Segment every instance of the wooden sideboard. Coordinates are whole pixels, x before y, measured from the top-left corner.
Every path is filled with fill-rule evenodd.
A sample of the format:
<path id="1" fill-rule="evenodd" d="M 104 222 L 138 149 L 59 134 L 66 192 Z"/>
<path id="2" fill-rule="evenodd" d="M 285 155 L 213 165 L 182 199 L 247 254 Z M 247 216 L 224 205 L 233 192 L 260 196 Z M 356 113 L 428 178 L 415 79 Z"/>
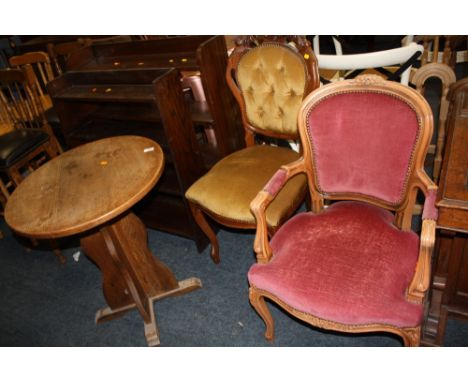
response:
<path id="1" fill-rule="evenodd" d="M 192 102 L 192 106 L 199 111 L 203 118 L 194 119 L 194 125 L 210 125 L 212 140 L 204 144 L 199 140 L 206 167 L 210 167 L 218 160 L 231 153 L 240 149 L 245 146 L 239 108 L 227 85 L 225 75 L 227 64 L 227 51 L 224 36 L 185 36 L 150 40 L 145 40 L 94 45 L 89 46 L 72 53 L 67 62 L 67 70 L 78 71 L 103 71 L 119 69 L 175 68 L 179 70 L 182 76 L 188 76 L 199 73 L 204 91 L 206 101 Z"/>
<path id="2" fill-rule="evenodd" d="M 438 199 L 439 217 L 437 223 L 438 233 L 430 302 L 424 331 L 422 343 L 428 345 L 443 345 L 446 323 L 449 316 L 462 319 L 468 319 L 468 77 L 452 85 L 447 96 L 450 103 L 448 117 L 448 133 L 442 165 Z"/>
<path id="3" fill-rule="evenodd" d="M 193 128 L 194 112 L 185 101 L 178 71 L 174 69 L 116 69 L 100 71 L 69 71 L 48 84 L 48 89 L 51 96 L 67 142 L 70 147 L 76 147 L 99 139 L 121 135 L 137 135 L 147 137 L 157 142 L 163 150 L 165 159 L 165 168 L 160 180 L 155 187 L 134 209 L 147 226 L 194 239 L 200 251 L 207 243 L 205 237 L 195 223 L 184 196 L 185 192 L 196 179 L 203 175 L 205 169 Z"/>

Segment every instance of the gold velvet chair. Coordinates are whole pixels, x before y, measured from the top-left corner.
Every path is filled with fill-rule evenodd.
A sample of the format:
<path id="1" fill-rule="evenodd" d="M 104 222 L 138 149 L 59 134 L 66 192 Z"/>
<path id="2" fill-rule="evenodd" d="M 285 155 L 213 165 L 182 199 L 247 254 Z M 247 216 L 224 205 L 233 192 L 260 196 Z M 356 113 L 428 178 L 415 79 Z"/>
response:
<path id="1" fill-rule="evenodd" d="M 323 86 L 306 98 L 299 113 L 299 129 L 304 155 L 299 160 L 281 167 L 252 202 L 251 207 L 258 223 L 254 247 L 258 260 L 248 272 L 251 303 L 266 324 L 265 338 L 273 340 L 274 326 L 265 299 L 273 301 L 295 317 L 314 326 L 344 332 L 392 332 L 402 337 L 405 345 L 419 345 L 424 311 L 424 302 L 430 279 L 431 255 L 435 239 L 437 212 L 435 205 L 437 187 L 423 170 L 424 160 L 432 134 L 433 122 L 430 106 L 420 94 L 407 86 L 385 80 L 375 75 L 368 75 Z M 312 211 L 298 214 L 284 223 L 270 240 L 265 214 L 287 184 L 301 173 L 306 174 L 312 201 Z M 420 235 L 411 230 L 412 213 L 418 190 L 426 195 Z"/>
<path id="2" fill-rule="evenodd" d="M 306 39 L 301 37 L 261 38 L 241 37 L 237 42 L 237 46 L 229 58 L 226 76 L 228 84 L 240 106 L 245 134 L 246 148 L 228 155 L 212 167 L 210 171 L 191 186 L 186 193 L 194 218 L 211 242 L 211 257 L 215 263 L 219 263 L 219 249 L 216 235 L 206 219 L 205 214 L 221 224 L 232 228 L 255 229 L 255 219 L 249 209 L 250 202 L 265 183 L 280 166 L 299 158 L 300 154 L 287 147 L 269 144 L 265 140 L 298 140 L 296 118 L 301 102 L 311 91 L 319 86 L 319 79 L 316 60 Z M 306 180 L 304 176 L 299 176 L 286 187 L 269 210 L 267 218 L 270 233 L 274 232 L 288 216 L 296 210 L 303 200 L 306 193 Z"/>

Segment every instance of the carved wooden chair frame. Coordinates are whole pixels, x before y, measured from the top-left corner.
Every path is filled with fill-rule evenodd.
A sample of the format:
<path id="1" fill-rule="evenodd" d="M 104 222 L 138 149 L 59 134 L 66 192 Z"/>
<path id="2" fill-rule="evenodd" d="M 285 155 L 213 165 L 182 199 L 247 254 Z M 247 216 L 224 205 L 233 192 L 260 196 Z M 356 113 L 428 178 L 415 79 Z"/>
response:
<path id="1" fill-rule="evenodd" d="M 261 37 L 251 36 L 243 36 L 236 40 L 236 47 L 229 58 L 226 74 L 226 78 L 228 85 L 241 108 L 242 121 L 245 132 L 245 141 L 247 147 L 255 145 L 255 135 L 258 134 L 269 137 L 285 140 L 296 140 L 299 138 L 298 134 L 290 135 L 259 129 L 251 125 L 247 118 L 245 104 L 240 90 L 234 77 L 237 66 L 244 55 L 252 49 L 260 45 L 267 44 L 276 45 L 284 47 L 288 47 L 288 43 L 294 44 L 296 48 L 290 47 L 291 51 L 303 56 L 307 65 L 306 72 L 306 86 L 304 97 L 320 85 L 320 80 L 318 75 L 317 62 L 311 49 L 309 41 L 301 36 L 265 36 Z M 231 228 L 246 229 L 255 229 L 256 225 L 230 219 L 219 215 L 205 209 L 200 205 L 191 201 L 188 201 L 191 210 L 195 220 L 199 226 L 208 238 L 211 244 L 211 248 L 210 255 L 215 263 L 219 263 L 219 244 L 215 233 L 205 217 L 204 213 L 220 224 Z M 282 221 L 279 222 L 278 227 L 286 220 L 286 216 L 291 215 L 296 207 L 292 206 Z M 269 232 L 272 236 L 277 228 L 269 227 Z"/>
<path id="2" fill-rule="evenodd" d="M 437 191 L 437 187 L 424 171 L 424 160 L 432 134 L 432 113 L 429 106 L 422 96 L 410 88 L 397 83 L 386 81 L 375 75 L 364 75 L 355 79 L 332 84 L 317 90 L 306 98 L 299 113 L 299 130 L 304 152 L 303 157 L 295 162 L 282 167 L 251 203 L 251 209 L 256 218 L 257 226 L 254 248 L 259 263 L 268 263 L 272 257 L 272 251 L 269 244 L 269 233 L 266 223 L 265 210 L 288 180 L 299 173 L 306 173 L 312 202 L 312 212 L 319 213 L 324 209 L 324 200 L 340 200 L 344 199 L 367 202 L 395 212 L 395 226 L 404 231 L 410 231 L 413 208 L 419 188 L 426 196 L 424 208 L 419 255 L 415 271 L 406 293 L 406 300 L 422 304 L 430 282 L 431 256 L 434 244 L 437 213 L 434 206 Z M 313 150 L 309 142 L 307 124 L 307 114 L 310 107 L 326 97 L 341 93 L 358 91 L 385 93 L 398 97 L 412 107 L 418 115 L 421 131 L 407 173 L 406 191 L 399 203 L 394 205 L 370 196 L 352 193 L 328 194 L 322 193 L 316 178 L 313 160 Z M 359 325 L 348 325 L 323 319 L 294 309 L 270 293 L 251 286 L 249 294 L 250 302 L 265 322 L 266 326 L 265 338 L 273 340 L 274 327 L 273 320 L 265 303 L 264 298 L 272 300 L 292 315 L 314 326 L 327 329 L 346 332 L 368 332 L 381 331 L 394 333 L 402 337 L 405 345 L 417 346 L 420 340 L 421 327 L 407 328 L 379 324 Z"/>

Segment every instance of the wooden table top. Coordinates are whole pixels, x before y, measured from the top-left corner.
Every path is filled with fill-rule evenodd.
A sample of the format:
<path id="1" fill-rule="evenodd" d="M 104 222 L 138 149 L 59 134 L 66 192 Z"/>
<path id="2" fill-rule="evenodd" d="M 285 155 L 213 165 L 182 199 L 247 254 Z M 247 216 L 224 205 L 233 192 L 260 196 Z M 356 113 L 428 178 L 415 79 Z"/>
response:
<path id="1" fill-rule="evenodd" d="M 163 170 L 164 158 L 161 148 L 157 143 L 147 138 L 136 136 L 119 136 L 105 139 L 89 143 L 66 152 L 48 162 L 28 176 L 17 188 L 10 197 L 5 209 L 5 220 L 14 231 L 21 235 L 34 238 L 57 238 L 80 233 L 100 225 L 124 212 L 145 196 L 148 191 L 156 184 Z"/>

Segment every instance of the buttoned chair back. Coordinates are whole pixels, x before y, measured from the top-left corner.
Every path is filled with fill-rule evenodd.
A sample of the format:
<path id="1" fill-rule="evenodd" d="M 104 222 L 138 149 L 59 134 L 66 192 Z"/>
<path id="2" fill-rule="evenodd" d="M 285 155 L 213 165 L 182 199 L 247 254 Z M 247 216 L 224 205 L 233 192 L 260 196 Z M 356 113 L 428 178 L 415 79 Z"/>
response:
<path id="1" fill-rule="evenodd" d="M 316 90 L 304 100 L 298 117 L 303 156 L 298 160 L 281 168 L 250 204 L 257 221 L 257 233 L 254 246 L 258 262 L 248 272 L 251 303 L 267 324 L 266 338 L 273 339 L 273 321 L 265 303 L 265 298 L 271 299 L 293 315 L 315 326 L 346 332 L 388 331 L 400 335 L 406 345 L 419 345 L 425 298 L 430 278 L 431 253 L 434 245 L 437 214 L 435 202 L 437 188 L 424 171 L 424 160 L 432 134 L 433 123 L 431 109 L 423 97 L 413 89 L 395 82 L 387 81 L 376 75 L 366 75 L 328 85 Z M 301 173 L 306 173 L 312 202 L 312 212 L 301 213 L 286 221 L 269 241 L 264 212 L 287 183 Z M 426 196 L 421 236 L 411 230 L 412 215 L 418 190 Z"/>
<path id="2" fill-rule="evenodd" d="M 250 47 L 244 45 L 233 52 L 230 58 L 227 73 L 228 84 L 239 104 L 241 109 L 242 118 L 247 137 L 246 142 L 248 146 L 253 143 L 251 138 L 255 133 L 277 138 L 290 139 L 298 139 L 298 134 L 296 117 L 303 98 L 319 85 L 319 79 L 317 75 L 317 63 L 307 44 L 303 46 L 295 46 L 276 41 L 268 41 L 258 46 Z"/>

